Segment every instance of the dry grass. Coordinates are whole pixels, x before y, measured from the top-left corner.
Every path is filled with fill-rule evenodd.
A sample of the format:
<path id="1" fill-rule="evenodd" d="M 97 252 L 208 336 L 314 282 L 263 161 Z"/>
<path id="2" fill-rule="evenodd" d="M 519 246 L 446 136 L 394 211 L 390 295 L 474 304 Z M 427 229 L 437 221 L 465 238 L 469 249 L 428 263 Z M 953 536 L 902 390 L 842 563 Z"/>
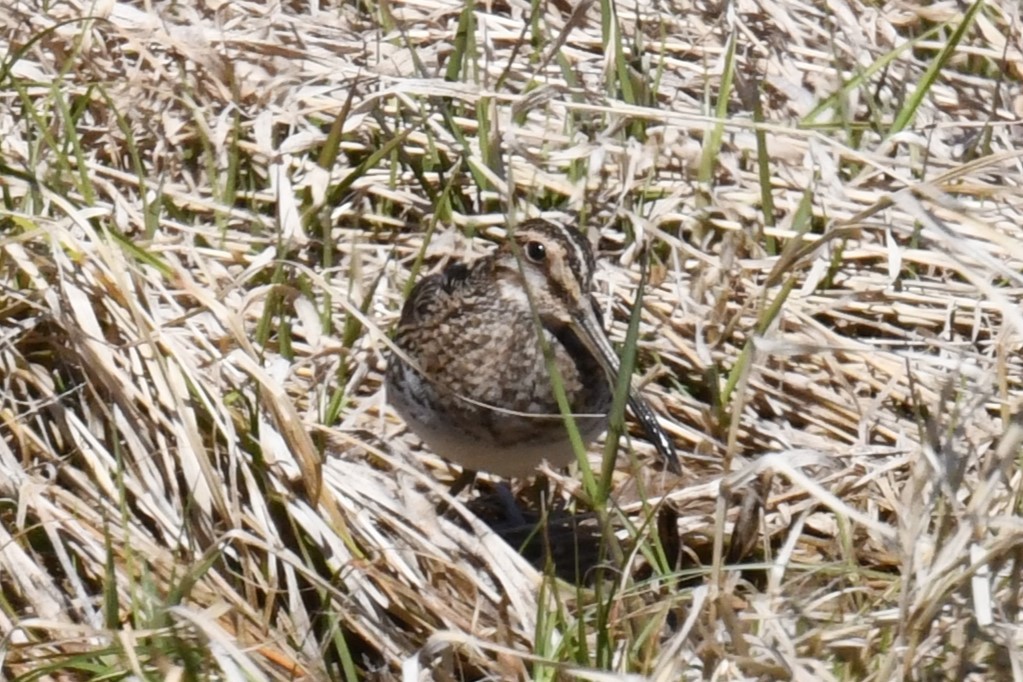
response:
<path id="1" fill-rule="evenodd" d="M 0 7 L 0 520 L 0 677 L 11 679 L 331 679 L 570 679 L 1022 679 L 1020 474 L 1023 312 L 1021 16 L 1016 0 L 965 7 L 951 3 L 658 3 L 631 5 L 536 3 L 391 2 L 360 10 L 315 4 L 13 2 Z M 642 246 L 654 256 L 638 344 L 646 389 L 687 460 L 683 479 L 620 459 L 610 517 L 625 556 L 581 582 L 559 580 L 546 557 L 591 552 L 584 530 L 551 533 L 523 555 L 459 501 L 438 517 L 446 468 L 405 434 L 380 391 L 388 334 L 411 278 L 448 258 L 482 253 L 513 216 L 542 213 L 599 230 L 603 260 L 599 293 L 616 340 L 623 339 Z M 742 567 L 724 557 L 742 503 L 758 535 Z M 653 463 L 653 447 L 633 437 L 638 463 Z M 576 478 L 551 472 L 569 500 Z M 762 517 L 742 494 L 762 491 Z"/>

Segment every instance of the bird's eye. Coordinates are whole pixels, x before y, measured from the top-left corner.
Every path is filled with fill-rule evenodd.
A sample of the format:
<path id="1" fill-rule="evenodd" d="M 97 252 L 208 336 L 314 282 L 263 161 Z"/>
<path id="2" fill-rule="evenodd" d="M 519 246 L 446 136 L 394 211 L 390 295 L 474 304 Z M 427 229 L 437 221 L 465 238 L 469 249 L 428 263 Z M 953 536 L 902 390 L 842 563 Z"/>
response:
<path id="1" fill-rule="evenodd" d="M 531 262 L 539 264 L 545 260 L 546 256 L 546 249 L 543 243 L 536 241 L 531 241 L 526 244 L 525 251 L 527 257 Z"/>

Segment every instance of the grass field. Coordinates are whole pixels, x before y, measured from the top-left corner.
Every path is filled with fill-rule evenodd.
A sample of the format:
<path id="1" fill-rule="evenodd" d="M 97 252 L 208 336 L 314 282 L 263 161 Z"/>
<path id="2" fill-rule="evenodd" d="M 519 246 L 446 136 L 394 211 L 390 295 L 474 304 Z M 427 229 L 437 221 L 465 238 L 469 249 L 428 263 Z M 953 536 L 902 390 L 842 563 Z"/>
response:
<path id="1" fill-rule="evenodd" d="M 598 1 L 164 2 L 12 0 L 0 10 L 0 680 L 699 680 L 1023 680 L 1023 482 L 1019 466 L 1023 436 L 1023 13 L 1019 2 L 626 2 Z M 580 226 L 599 246 L 598 298 L 613 341 L 636 349 L 636 377 L 683 456 L 684 475 L 667 474 L 635 425 L 620 445 L 614 477 L 596 482 L 578 472 L 546 472 L 560 505 L 535 532 L 493 521 L 494 481 L 452 500 L 445 491 L 455 472 L 417 443 L 386 404 L 381 385 L 390 331 L 412 282 L 448 262 L 486 254 L 517 222 L 535 215 Z M 538 514 L 529 480 L 510 483 L 529 520 Z M 603 440 L 588 455 L 599 472 Z"/>

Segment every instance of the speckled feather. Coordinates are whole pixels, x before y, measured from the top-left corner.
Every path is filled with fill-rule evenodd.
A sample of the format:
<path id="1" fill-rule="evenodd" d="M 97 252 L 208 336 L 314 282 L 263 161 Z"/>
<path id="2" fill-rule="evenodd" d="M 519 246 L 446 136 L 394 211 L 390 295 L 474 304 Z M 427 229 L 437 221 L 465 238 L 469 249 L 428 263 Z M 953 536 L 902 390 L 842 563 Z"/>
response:
<path id="1" fill-rule="evenodd" d="M 388 399 L 407 424 L 434 452 L 469 469 L 487 471 L 508 477 L 528 476 L 544 458 L 553 466 L 562 466 L 575 459 L 554 393 L 547 362 L 537 338 L 539 320 L 583 440 L 590 443 L 606 429 L 612 394 L 609 374 L 579 334 L 575 321 L 580 307 L 595 308 L 590 292 L 595 262 L 588 242 L 581 233 L 536 219 L 519 224 L 509 240 L 492 254 L 467 265 L 457 263 L 418 282 L 405 303 L 393 342 L 401 352 L 390 357 L 386 380 Z"/>

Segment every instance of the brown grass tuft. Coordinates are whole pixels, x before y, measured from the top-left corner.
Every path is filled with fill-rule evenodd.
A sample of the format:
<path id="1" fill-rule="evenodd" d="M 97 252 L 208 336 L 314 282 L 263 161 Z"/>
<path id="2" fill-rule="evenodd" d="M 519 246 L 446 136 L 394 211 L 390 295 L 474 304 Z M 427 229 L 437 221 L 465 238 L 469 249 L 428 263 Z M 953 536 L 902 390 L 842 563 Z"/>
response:
<path id="1" fill-rule="evenodd" d="M 1021 19 L 1018 3 L 688 3 L 519 3 L 395 2 L 355 7 L 344 3 L 43 3 L 19 0 L 0 9 L 0 678 L 13 679 L 128 677 L 151 679 L 519 679 L 1020 679 L 1020 631 L 1023 278 Z M 389 331 L 411 279 L 449 259 L 482 254 L 513 218 L 542 214 L 588 226 L 601 241 L 600 298 L 614 338 L 623 340 L 643 248 L 653 257 L 638 343 L 641 380 L 687 460 L 682 480 L 657 471 L 652 447 L 635 435 L 620 462 L 607 519 L 577 504 L 575 477 L 550 471 L 563 502 L 544 535 L 487 524 L 485 485 L 469 504 L 444 497 L 445 466 L 418 446 L 386 406 L 380 385 Z M 746 533 L 751 555 L 727 558 L 730 539 Z M 616 558 L 600 525 L 610 524 L 623 554 Z"/>

